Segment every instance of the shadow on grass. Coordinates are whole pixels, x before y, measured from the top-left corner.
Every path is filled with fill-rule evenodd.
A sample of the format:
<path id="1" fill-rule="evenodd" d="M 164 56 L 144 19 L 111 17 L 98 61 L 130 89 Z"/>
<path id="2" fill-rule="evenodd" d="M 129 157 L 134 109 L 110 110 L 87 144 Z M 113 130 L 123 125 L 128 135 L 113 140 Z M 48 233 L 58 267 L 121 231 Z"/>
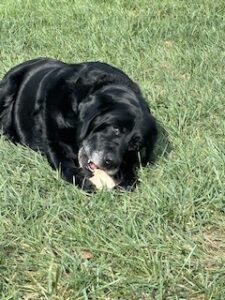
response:
<path id="1" fill-rule="evenodd" d="M 157 121 L 157 125 L 158 133 L 157 140 L 155 146 L 155 148 L 151 156 L 150 162 L 151 164 L 155 164 L 161 157 L 167 157 L 169 154 L 173 149 L 172 145 L 169 139 L 169 135 L 165 128 L 163 126 L 159 121 Z"/>

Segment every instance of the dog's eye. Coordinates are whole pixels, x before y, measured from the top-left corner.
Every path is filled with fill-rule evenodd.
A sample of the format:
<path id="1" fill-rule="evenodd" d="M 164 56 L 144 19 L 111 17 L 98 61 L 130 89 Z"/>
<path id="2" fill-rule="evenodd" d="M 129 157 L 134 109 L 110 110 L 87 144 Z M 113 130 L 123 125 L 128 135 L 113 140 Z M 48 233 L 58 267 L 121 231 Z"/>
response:
<path id="1" fill-rule="evenodd" d="M 118 136 L 119 134 L 120 136 L 120 129 L 117 127 L 113 127 L 113 130 L 114 134 Z"/>

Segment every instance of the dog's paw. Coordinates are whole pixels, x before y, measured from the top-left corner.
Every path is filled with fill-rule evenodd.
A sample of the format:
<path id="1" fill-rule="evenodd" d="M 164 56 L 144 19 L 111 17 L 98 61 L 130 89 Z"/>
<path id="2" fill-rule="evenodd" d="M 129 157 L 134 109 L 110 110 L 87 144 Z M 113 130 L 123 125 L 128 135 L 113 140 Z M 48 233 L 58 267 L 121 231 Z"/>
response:
<path id="1" fill-rule="evenodd" d="M 84 178 L 81 186 L 80 186 L 85 192 L 90 193 L 91 193 L 96 191 L 96 187 L 89 179 L 85 178 Z"/>

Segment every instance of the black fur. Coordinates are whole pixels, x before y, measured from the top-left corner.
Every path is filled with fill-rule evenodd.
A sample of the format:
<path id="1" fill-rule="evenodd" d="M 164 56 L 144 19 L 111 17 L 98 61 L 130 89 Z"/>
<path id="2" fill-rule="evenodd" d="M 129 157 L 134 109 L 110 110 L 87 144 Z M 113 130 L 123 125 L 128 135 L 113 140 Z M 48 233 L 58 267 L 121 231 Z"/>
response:
<path id="1" fill-rule="evenodd" d="M 128 76 L 118 69 L 107 64 L 98 62 L 91 62 L 76 64 L 67 64 L 56 60 L 44 58 L 38 58 L 21 64 L 11 69 L 4 77 L 0 84 L 0 124 L 3 134 L 16 143 L 20 143 L 40 152 L 46 156 L 51 166 L 55 169 L 60 169 L 63 178 L 68 181 L 74 183 L 88 191 L 95 188 L 88 179 L 92 174 L 87 167 L 89 161 L 94 162 L 99 168 L 103 169 L 112 176 L 116 177 L 122 187 L 127 188 L 133 185 L 136 177 L 135 170 L 139 163 L 146 164 L 154 145 L 157 133 L 156 124 L 144 100 L 138 85 L 131 80 Z"/>

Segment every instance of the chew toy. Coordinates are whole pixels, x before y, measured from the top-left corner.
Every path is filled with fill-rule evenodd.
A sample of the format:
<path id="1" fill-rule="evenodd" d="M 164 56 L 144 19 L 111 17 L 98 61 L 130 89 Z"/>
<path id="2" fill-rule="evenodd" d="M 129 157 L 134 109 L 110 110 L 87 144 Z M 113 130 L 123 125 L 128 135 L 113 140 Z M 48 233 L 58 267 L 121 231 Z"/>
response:
<path id="1" fill-rule="evenodd" d="M 90 181 L 95 185 L 98 190 L 102 190 L 104 188 L 112 189 L 116 184 L 112 177 L 111 177 L 104 171 L 100 169 L 96 169 L 94 170 L 93 171 L 93 177 L 89 178 Z"/>

